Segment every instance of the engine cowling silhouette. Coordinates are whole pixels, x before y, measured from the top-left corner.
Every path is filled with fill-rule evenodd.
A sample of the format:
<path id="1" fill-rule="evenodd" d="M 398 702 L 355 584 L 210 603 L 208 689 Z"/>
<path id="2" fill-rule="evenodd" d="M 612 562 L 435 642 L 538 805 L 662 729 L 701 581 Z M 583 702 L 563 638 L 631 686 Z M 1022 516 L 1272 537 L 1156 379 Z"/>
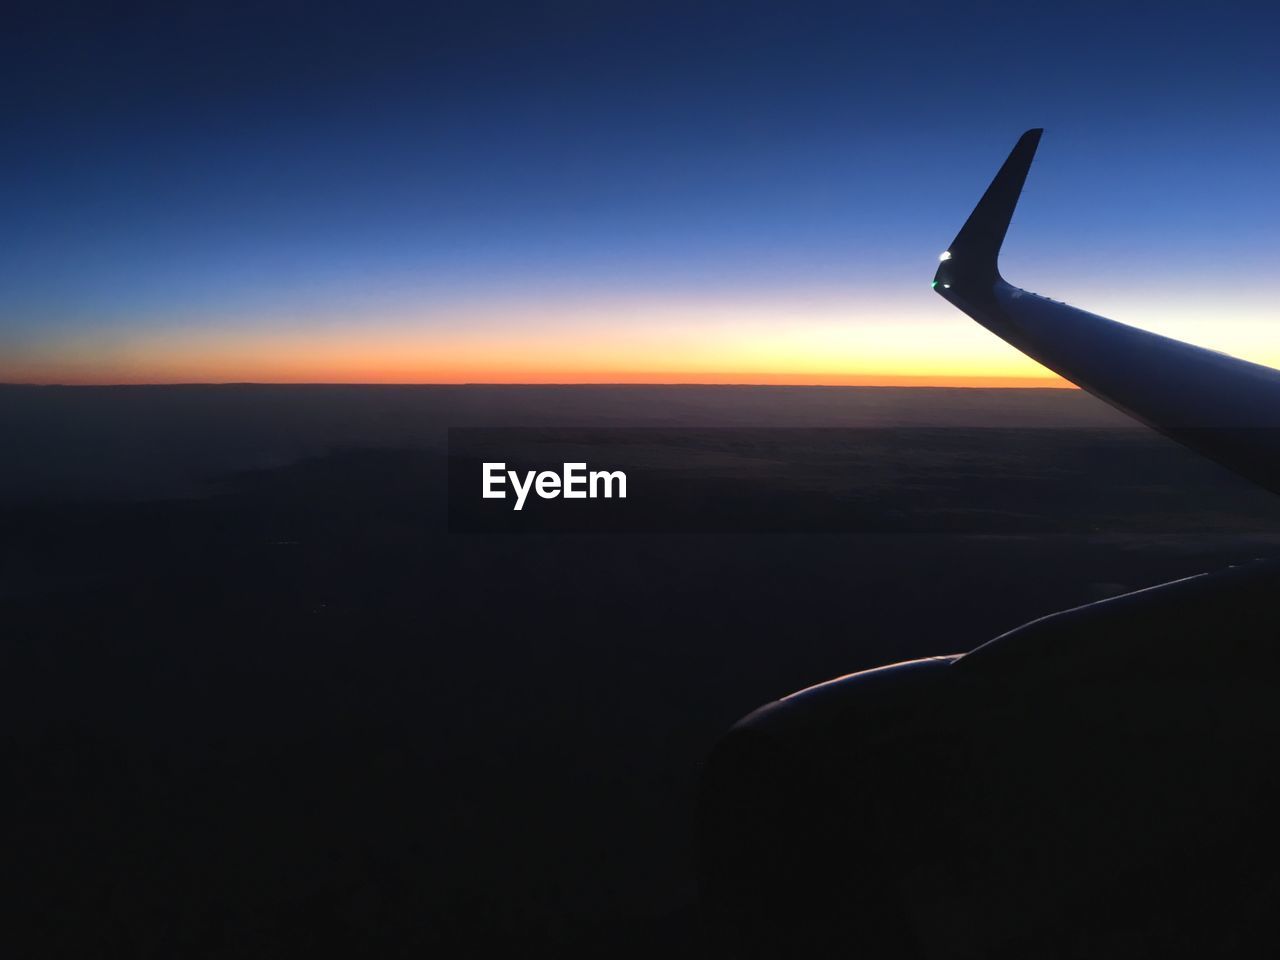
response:
<path id="1" fill-rule="evenodd" d="M 730 956 L 968 957 L 1243 956 L 1257 931 L 1268 929 L 1280 882 L 1273 820 L 1280 794 L 1275 757 L 1280 738 L 1276 683 L 1280 661 L 1280 563 L 1258 562 L 1145 590 L 1040 619 L 961 656 L 921 660 L 859 673 L 811 688 L 757 710 L 734 727 L 708 759 L 698 811 L 703 911 L 716 942 Z"/>

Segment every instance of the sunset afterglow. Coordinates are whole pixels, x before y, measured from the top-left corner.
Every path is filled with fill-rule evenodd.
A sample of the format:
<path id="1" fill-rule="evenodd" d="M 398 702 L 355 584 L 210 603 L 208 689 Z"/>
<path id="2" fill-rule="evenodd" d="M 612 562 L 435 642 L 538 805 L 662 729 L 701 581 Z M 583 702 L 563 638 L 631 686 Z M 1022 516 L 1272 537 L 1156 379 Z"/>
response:
<path id="1" fill-rule="evenodd" d="M 462 309 L 456 326 L 403 313 L 391 319 L 270 320 L 259 324 L 189 324 L 165 330 L 125 327 L 28 337 L 0 357 L 0 381 L 79 384 L 206 382 L 463 383 L 712 383 L 997 386 L 1070 386 L 930 296 L 912 310 L 891 300 L 869 305 L 853 297 L 817 303 L 800 297 L 753 303 L 678 301 L 644 306 L 624 301 L 550 308 L 503 306 L 491 313 Z M 1204 324 L 1194 316 L 1196 306 L 1118 300 L 1111 313 L 1137 325 L 1268 364 L 1279 362 L 1264 307 L 1238 308 L 1237 317 Z"/>
<path id="2" fill-rule="evenodd" d="M 717 59 L 723 24 L 715 14 L 693 19 L 687 41 L 654 29 L 646 16 L 585 9 L 534 14 L 498 46 L 462 12 L 415 39 L 375 36 L 369 20 L 342 17 L 284 62 L 298 25 L 268 18 L 250 33 L 269 55 L 229 61 L 217 52 L 242 40 L 234 19 L 212 11 L 176 21 L 160 46 L 108 17 L 96 25 L 93 46 L 28 49 L 14 117 L 0 196 L 9 243 L 0 262 L 0 383 L 296 382 L 1062 383 L 948 307 L 928 286 L 936 264 L 1017 133 L 1033 124 L 1049 131 L 1010 231 L 1002 266 L 1011 281 L 1113 318 L 1264 363 L 1280 362 L 1265 285 L 1280 238 L 1272 209 L 1280 139 L 1274 125 L 1245 122 L 1271 106 L 1251 67 L 1270 60 L 1269 34 L 1232 34 L 1232 57 L 1216 56 L 1214 32 L 1198 26 L 1192 50 L 1163 15 L 1136 52 L 1120 34 L 1050 24 L 1043 28 L 1079 57 L 1045 71 L 1034 47 L 1010 49 L 977 11 L 940 34 L 929 16 L 903 9 L 870 26 L 850 9 L 848 30 L 817 30 L 806 19 L 744 20 L 731 57 Z M 894 40 L 851 55 L 865 29 Z M 964 110 L 937 110 L 939 88 Z M 1211 96 L 1213 111 L 1190 109 Z"/>

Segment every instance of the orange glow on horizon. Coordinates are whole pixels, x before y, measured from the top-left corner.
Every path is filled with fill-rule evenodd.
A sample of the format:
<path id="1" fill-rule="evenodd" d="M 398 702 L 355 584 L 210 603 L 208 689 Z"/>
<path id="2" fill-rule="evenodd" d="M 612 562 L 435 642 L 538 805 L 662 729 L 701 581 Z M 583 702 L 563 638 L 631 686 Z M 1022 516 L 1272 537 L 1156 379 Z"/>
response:
<path id="1" fill-rule="evenodd" d="M 656 385 L 763 386 L 769 385 L 994 388 L 1078 389 L 1072 384 L 1051 374 L 1042 377 L 937 375 L 919 374 L 819 374 L 758 373 L 616 372 L 596 373 L 573 371 L 559 374 L 546 372 L 522 376 L 488 376 L 480 375 L 418 379 L 367 377 L 182 378 L 144 377 L 74 377 L 4 378 L 0 383 L 19 385 L 61 386 L 132 386 L 200 384 L 387 385 Z"/>
<path id="2" fill-rule="evenodd" d="M 62 384 L 235 383 L 502 384 L 736 384 L 1073 388 L 1063 380 L 942 303 L 901 304 L 799 297 L 755 302 L 682 299 L 564 303 L 505 303 L 437 314 L 426 308 L 276 315 L 248 318 L 190 317 L 121 329 L 96 325 L 58 332 L 26 343 L 0 343 L 0 383 Z M 1265 364 L 1277 365 L 1263 312 L 1242 309 L 1205 325 L 1189 307 L 1178 311 L 1163 303 L 1146 307 L 1118 302 L 1105 305 L 1140 326 Z"/>
<path id="3" fill-rule="evenodd" d="M 317 329 L 181 330 L 113 337 L 83 335 L 0 357 L 0 382 L 106 384 L 257 382 L 261 383 L 736 384 L 1066 387 L 1070 385 L 975 327 L 949 323 L 940 329 L 916 323 L 848 322 L 847 318 L 743 316 L 744 311 L 727 320 L 719 317 L 637 318 L 631 323 L 477 324 L 468 328 L 420 329 L 406 323 L 319 325 Z"/>

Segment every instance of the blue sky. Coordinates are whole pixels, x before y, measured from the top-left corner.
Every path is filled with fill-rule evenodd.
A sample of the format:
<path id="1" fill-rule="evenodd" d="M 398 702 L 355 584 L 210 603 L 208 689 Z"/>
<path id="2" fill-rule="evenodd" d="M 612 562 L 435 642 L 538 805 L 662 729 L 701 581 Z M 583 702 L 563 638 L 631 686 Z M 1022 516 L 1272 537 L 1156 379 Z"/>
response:
<path id="1" fill-rule="evenodd" d="M 952 359 L 976 375 L 1035 374 L 927 292 L 934 262 L 1022 129 L 1047 128 L 1003 262 L 1012 281 L 1118 318 L 1272 363 L 1267 282 L 1280 235 L 1275 177 L 1280 151 L 1274 104 L 1280 72 L 1266 5 L 1082 4 L 580 4 L 302 5 L 112 14 L 68 8 L 18 25 L 0 43 L 7 143 L 0 157 L 0 215 L 12 239 L 0 248 L 0 380 L 383 379 L 380 356 L 406 361 L 386 368 L 388 379 L 518 379 L 526 356 L 530 379 L 670 372 L 938 373 Z"/>

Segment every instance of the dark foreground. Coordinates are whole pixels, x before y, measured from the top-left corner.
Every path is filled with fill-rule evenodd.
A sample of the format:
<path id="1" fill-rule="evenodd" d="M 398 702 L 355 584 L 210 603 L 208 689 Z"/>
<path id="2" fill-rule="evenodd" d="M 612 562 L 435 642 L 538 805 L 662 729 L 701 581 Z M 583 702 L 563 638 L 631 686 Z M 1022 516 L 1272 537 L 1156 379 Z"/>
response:
<path id="1" fill-rule="evenodd" d="M 11 458 L 0 521 L 3 772 L 17 810 L 6 819 L 5 857 L 19 892 L 6 898 L 6 936 L 36 944 L 32 955 L 166 957 L 479 955 L 497 950 L 589 956 L 677 956 L 701 953 L 690 838 L 700 762 L 730 722 L 764 702 L 819 680 L 893 660 L 962 651 L 1042 613 L 1270 552 L 1280 536 L 1280 513 L 1268 497 L 1142 430 L 1126 430 L 1085 396 L 1062 392 L 686 389 L 363 389 L 245 387 L 84 393 L 0 389 L 0 422 Z M 870 450 L 851 483 L 900 518 L 935 509 L 987 509 L 993 484 L 1026 489 L 1012 518 L 950 534 L 925 527 L 857 534 L 451 535 L 445 531 L 443 427 L 548 424 L 896 428 L 898 440 Z M 989 427 L 1036 427 L 1038 440 L 1013 457 L 992 447 Z M 839 514 L 849 490 L 817 489 L 815 510 Z M 786 470 L 758 477 L 757 496 L 786 488 Z"/>

